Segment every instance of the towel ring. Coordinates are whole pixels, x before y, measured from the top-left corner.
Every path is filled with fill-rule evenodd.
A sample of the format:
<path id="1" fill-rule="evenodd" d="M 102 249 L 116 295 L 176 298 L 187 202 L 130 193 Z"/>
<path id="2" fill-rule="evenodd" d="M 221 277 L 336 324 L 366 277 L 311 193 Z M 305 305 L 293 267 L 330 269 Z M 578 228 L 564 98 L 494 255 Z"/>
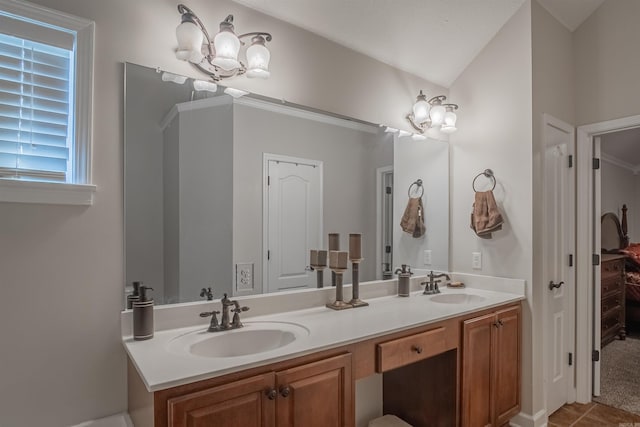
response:
<path id="1" fill-rule="evenodd" d="M 476 181 L 480 176 L 484 176 L 492 181 L 493 185 L 490 191 L 494 190 L 496 186 L 496 180 L 493 171 L 490 169 L 485 169 L 484 171 L 475 176 L 472 183 L 472 187 L 474 191 L 475 192 L 479 192 L 478 191 L 475 186 L 476 185 Z"/>
<path id="2" fill-rule="evenodd" d="M 420 189 L 420 193 L 418 197 L 422 197 L 424 193 L 424 187 L 422 186 L 423 182 L 421 179 L 419 179 L 417 180 L 411 184 L 408 190 L 408 195 L 411 199 L 411 191 L 414 185 L 418 187 Z"/>

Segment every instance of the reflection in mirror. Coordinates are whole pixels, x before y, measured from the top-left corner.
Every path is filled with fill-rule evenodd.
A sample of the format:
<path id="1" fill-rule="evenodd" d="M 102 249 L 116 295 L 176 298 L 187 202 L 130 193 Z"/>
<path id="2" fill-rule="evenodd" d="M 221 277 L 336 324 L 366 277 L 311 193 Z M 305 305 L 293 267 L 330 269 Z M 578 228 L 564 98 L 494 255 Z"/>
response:
<path id="1" fill-rule="evenodd" d="M 448 271 L 449 235 L 449 157 L 448 142 L 430 140 L 417 141 L 410 137 L 397 137 L 394 144 L 395 184 L 395 192 L 393 216 L 397 224 L 393 230 L 394 248 L 394 264 L 409 264 L 414 270 L 418 269 Z M 423 209 L 424 235 L 417 237 L 401 229 L 399 225 L 411 198 L 420 198 Z M 421 180 L 420 189 L 414 182 Z"/>
<path id="2" fill-rule="evenodd" d="M 226 293 L 234 296 L 301 288 L 316 287 L 316 273 L 308 270 L 310 249 L 327 249 L 327 233 L 340 232 L 340 250 L 348 250 L 348 233 L 362 233 L 364 260 L 360 266 L 361 282 L 379 279 L 396 264 L 406 263 L 394 253 L 404 241 L 393 239 L 400 232 L 394 201 L 397 197 L 393 188 L 395 178 L 393 136 L 378 126 L 251 95 L 236 99 L 224 94 L 222 86 L 214 91 L 195 91 L 191 78 L 182 84 L 162 80 L 160 71 L 132 64 L 125 64 L 125 211 L 126 282 L 141 281 L 155 289 L 155 302 L 168 303 L 200 300 L 201 289 L 211 287 L 215 299 Z M 445 162 L 446 173 L 436 176 L 440 184 L 448 181 L 448 166 Z M 431 173 L 429 157 L 420 159 L 427 173 Z M 442 205 L 444 218 L 448 218 L 448 201 Z M 324 274 L 324 286 L 330 286 L 330 274 Z M 448 222 L 443 233 L 448 241 Z M 434 224 L 430 231 L 443 228 Z"/>

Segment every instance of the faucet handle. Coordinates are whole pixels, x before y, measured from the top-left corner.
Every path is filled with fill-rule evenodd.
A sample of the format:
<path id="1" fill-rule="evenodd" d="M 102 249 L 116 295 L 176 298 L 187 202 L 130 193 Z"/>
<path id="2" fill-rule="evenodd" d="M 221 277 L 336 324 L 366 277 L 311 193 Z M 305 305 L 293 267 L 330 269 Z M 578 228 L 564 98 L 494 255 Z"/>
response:
<path id="1" fill-rule="evenodd" d="M 232 312 L 236 313 L 245 312 L 250 310 L 250 308 L 246 306 L 242 306 L 244 307 L 237 306 L 236 308 L 232 309 Z"/>
<path id="2" fill-rule="evenodd" d="M 214 311 L 216 310 L 209 312 L 202 312 L 200 313 L 200 317 L 207 317 L 211 316 L 212 317 L 209 328 L 208 329 L 209 332 L 215 332 L 219 330 L 219 325 L 218 320 L 216 315 L 221 313 L 219 312 L 221 311 Z"/>

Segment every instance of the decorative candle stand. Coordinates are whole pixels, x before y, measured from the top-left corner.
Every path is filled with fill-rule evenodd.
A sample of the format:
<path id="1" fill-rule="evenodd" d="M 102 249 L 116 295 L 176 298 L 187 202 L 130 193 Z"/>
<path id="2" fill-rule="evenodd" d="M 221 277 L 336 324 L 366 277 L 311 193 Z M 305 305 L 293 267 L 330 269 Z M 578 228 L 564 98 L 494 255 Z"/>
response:
<path id="1" fill-rule="evenodd" d="M 352 264 L 352 299 L 348 303 L 354 307 L 362 307 L 370 305 L 366 302 L 359 299 L 359 264 L 364 260 L 361 256 L 361 241 L 362 235 L 358 233 L 353 233 L 349 235 L 349 258 Z"/>
<path id="2" fill-rule="evenodd" d="M 336 310 L 341 310 L 353 308 L 351 304 L 344 302 L 343 291 L 343 273 L 347 270 L 348 252 L 333 251 L 329 251 L 329 267 L 335 275 L 336 299 L 333 303 L 326 304 L 326 307 Z"/>
<path id="3" fill-rule="evenodd" d="M 310 265 L 312 269 L 316 271 L 317 279 L 317 288 L 322 288 L 324 283 L 324 277 L 323 272 L 327 265 L 327 250 L 310 250 Z"/>
<path id="4" fill-rule="evenodd" d="M 339 233 L 329 233 L 328 238 L 328 250 L 331 251 L 339 251 Z M 336 287 L 336 274 L 332 269 L 331 279 L 331 283 L 332 287 Z"/>

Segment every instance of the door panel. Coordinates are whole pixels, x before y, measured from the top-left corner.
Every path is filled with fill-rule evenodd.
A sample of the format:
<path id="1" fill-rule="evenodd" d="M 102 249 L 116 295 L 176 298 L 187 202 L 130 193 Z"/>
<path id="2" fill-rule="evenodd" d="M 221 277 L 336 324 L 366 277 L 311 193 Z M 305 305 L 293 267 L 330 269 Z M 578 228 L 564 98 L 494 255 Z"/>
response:
<path id="1" fill-rule="evenodd" d="M 308 426 L 341 427 L 354 426 L 354 400 L 351 373 L 351 354 L 345 354 L 276 373 L 276 383 L 280 393 L 277 400 L 277 415 L 279 427 L 303 427 Z"/>
<path id="2" fill-rule="evenodd" d="M 314 286 L 315 275 L 311 275 L 307 269 L 309 249 L 320 248 L 322 229 L 321 219 L 322 205 L 321 182 L 321 168 L 314 165 L 281 161 L 268 161 L 268 194 L 267 245 L 268 249 L 267 270 L 268 283 L 266 288 L 271 292 L 289 289 Z"/>
<path id="3" fill-rule="evenodd" d="M 497 320 L 499 327 L 494 329 L 494 333 L 497 335 L 495 351 L 496 367 L 494 391 L 495 401 L 495 425 L 501 426 L 505 424 L 520 411 L 520 394 L 521 384 L 520 380 L 521 352 L 520 348 L 521 308 L 515 307 L 497 312 Z"/>
<path id="4" fill-rule="evenodd" d="M 167 403 L 168 407 L 169 427 L 207 427 L 214 426 L 237 427 L 275 427 L 275 401 L 268 398 L 266 392 L 274 386 L 274 373 L 268 373 L 235 382 L 169 399 Z"/>
<path id="5" fill-rule="evenodd" d="M 494 368 L 492 361 L 492 340 L 495 336 L 492 331 L 496 322 L 494 313 L 465 321 L 463 325 L 462 384 L 462 400 L 461 405 L 462 409 L 461 422 L 463 427 L 483 427 L 492 425 L 492 407 L 493 403 L 491 398 L 492 376 Z"/>
<path id="6" fill-rule="evenodd" d="M 574 268 L 569 263 L 569 254 L 575 254 L 574 235 L 574 200 L 575 186 L 574 169 L 570 167 L 569 156 L 573 156 L 574 132 L 572 127 L 549 116 L 545 116 L 544 189 L 544 223 L 543 256 L 544 272 L 542 281 L 544 301 L 545 380 L 547 400 L 546 405 L 548 413 L 552 413 L 570 400 L 575 391 L 573 379 L 573 368 L 569 366 L 569 353 L 574 353 L 573 329 L 575 325 L 574 318 L 575 291 Z M 550 282 L 556 284 L 563 282 L 559 288 L 549 289 Z"/>

